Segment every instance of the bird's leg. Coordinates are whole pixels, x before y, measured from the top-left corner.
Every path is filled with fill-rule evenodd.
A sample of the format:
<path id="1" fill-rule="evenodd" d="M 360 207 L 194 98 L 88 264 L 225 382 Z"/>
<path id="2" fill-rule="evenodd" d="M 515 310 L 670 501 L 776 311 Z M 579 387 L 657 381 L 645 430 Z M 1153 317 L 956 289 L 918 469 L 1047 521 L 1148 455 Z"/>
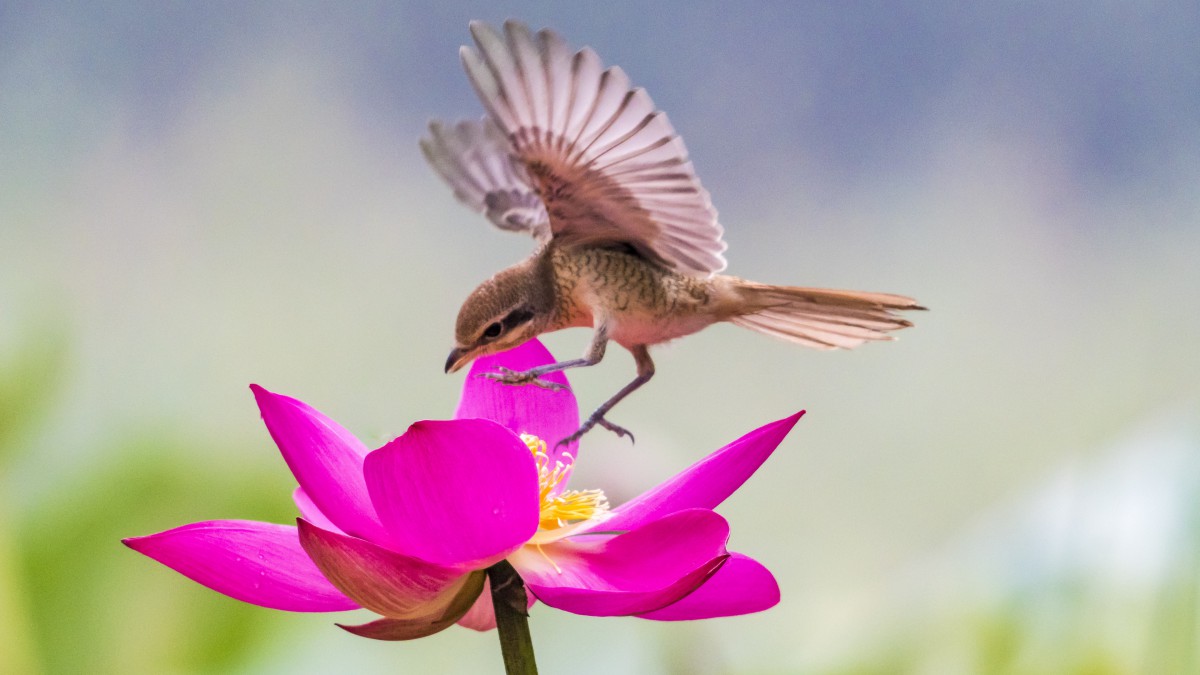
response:
<path id="1" fill-rule="evenodd" d="M 602 323 L 596 328 L 591 342 L 583 357 L 537 367 L 524 371 L 516 371 L 498 366 L 498 372 L 484 373 L 480 375 L 503 384 L 516 385 L 533 384 L 540 387 L 553 390 L 565 389 L 565 385 L 541 379 L 542 375 L 577 367 L 585 367 L 594 365 L 602 360 L 608 340 L 607 326 Z"/>
<path id="2" fill-rule="evenodd" d="M 560 445 L 566 445 L 577 441 L 597 424 L 606 429 L 615 433 L 620 437 L 629 436 L 631 443 L 635 441 L 633 434 L 626 429 L 608 421 L 605 416 L 616 404 L 650 380 L 654 374 L 655 368 L 645 345 L 637 345 L 629 349 L 634 356 L 637 369 L 637 377 L 620 390 L 613 396 L 598 407 L 592 413 L 576 432 L 556 443 L 556 447 Z"/>

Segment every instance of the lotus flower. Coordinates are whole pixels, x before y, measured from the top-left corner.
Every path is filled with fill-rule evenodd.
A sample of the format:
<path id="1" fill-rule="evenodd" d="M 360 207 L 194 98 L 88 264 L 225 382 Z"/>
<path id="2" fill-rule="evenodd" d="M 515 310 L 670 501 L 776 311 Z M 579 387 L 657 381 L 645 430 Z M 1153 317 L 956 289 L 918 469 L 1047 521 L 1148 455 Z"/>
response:
<path id="1" fill-rule="evenodd" d="M 602 492 L 566 490 L 576 448 L 548 446 L 578 427 L 578 410 L 571 392 L 501 385 L 479 375 L 501 366 L 521 371 L 553 360 L 541 344 L 533 340 L 517 349 L 475 361 L 454 420 L 416 422 L 404 434 L 372 452 L 334 421 L 299 401 L 252 386 L 266 426 L 299 484 L 293 497 L 301 515 L 296 526 L 233 520 L 199 522 L 149 536 L 126 539 L 123 543 L 203 585 L 241 601 L 279 610 L 321 612 L 367 608 L 384 618 L 343 629 L 365 637 L 398 641 L 429 635 L 456 623 L 482 631 L 495 625 L 484 569 L 506 558 L 519 573 L 534 600 L 573 613 L 596 616 L 634 615 L 655 620 L 697 619 L 757 612 L 778 603 L 779 589 L 769 570 L 751 558 L 727 551 L 728 523 L 713 510 L 763 463 L 803 413 L 764 426 L 727 445 L 666 482 L 619 507 L 610 510 Z M 567 385 L 561 372 L 547 377 Z"/>

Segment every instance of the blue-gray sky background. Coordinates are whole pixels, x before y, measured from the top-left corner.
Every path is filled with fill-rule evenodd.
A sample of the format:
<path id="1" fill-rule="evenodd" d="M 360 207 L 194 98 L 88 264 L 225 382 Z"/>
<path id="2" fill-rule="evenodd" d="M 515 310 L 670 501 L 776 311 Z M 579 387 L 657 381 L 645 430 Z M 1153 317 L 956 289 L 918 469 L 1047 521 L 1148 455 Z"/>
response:
<path id="1" fill-rule="evenodd" d="M 714 671 L 790 672 L 845 662 L 890 629 L 890 617 L 934 611 L 921 600 L 946 593 L 931 561 L 987 536 L 978 529 L 1025 502 L 1068 467 L 1108 461 L 1112 452 L 1156 462 L 1160 426 L 1184 448 L 1200 448 L 1200 5 L 1174 2 L 553 3 L 0 3 L 0 353 L 16 359 L 31 335 L 62 334 L 67 356 L 51 413 L 23 438 L 0 483 L 19 531 L 50 512 L 103 509 L 103 502 L 71 505 L 109 464 L 132 461 L 138 437 L 185 439 L 160 450 L 167 465 L 206 470 L 204 491 L 221 492 L 240 473 L 271 476 L 268 513 L 287 513 L 290 478 L 262 427 L 246 385 L 254 382 L 307 401 L 378 445 L 415 420 L 450 416 L 462 377 L 441 374 L 458 305 L 476 283 L 527 254 L 532 242 L 499 232 L 458 204 L 421 159 L 416 143 L 428 120 L 482 114 L 457 60 L 469 20 L 519 18 L 621 66 L 671 116 L 726 227 L 730 273 L 765 281 L 912 294 L 932 309 L 896 342 L 845 353 L 814 353 L 724 326 L 657 351 L 658 377 L 612 415 L 639 435 L 635 448 L 597 432 L 589 437 L 575 481 L 622 501 L 750 429 L 803 408 L 810 411 L 762 472 L 721 510 L 733 523 L 733 546 L 768 563 L 784 588 L 783 604 L 760 616 L 684 625 L 579 618 L 538 607 L 533 628 L 545 670 L 595 672 L 666 672 L 691 658 Z M 464 672 L 497 666 L 494 639 L 458 629 L 411 645 L 378 645 L 340 633 L 328 616 L 280 617 L 249 607 L 241 620 L 278 626 L 221 667 L 248 672 L 333 669 L 342 659 L 364 672 L 393 672 L 445 660 Z M 168 645 L 187 637 L 187 615 L 156 619 L 153 592 L 189 600 L 208 592 L 116 546 L 96 551 L 116 592 L 74 607 L 117 643 L 146 631 Z M 189 502 L 184 514 L 166 487 L 146 493 L 135 527 L 157 529 L 214 517 L 268 517 Z M 586 409 L 632 377 L 632 360 L 620 350 L 572 380 Z M 162 647 L 147 651 L 131 642 L 102 663 L 147 672 L 198 667 Z M 34 652 L 47 670 L 70 669 L 61 649 L 39 637 L 50 617 L 31 612 Z M 560 357 L 581 352 L 588 336 L 580 330 L 546 340 Z M 39 606 L 36 588 L 17 593 L 23 606 Z M 1141 489 L 1148 498 L 1169 488 L 1149 479 Z"/>

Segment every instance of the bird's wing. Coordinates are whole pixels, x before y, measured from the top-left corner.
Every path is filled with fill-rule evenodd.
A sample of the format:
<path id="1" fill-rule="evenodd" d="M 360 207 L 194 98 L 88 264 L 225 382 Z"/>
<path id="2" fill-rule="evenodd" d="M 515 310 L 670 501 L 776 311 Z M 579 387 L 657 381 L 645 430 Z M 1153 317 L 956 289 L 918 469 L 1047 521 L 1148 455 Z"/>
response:
<path id="1" fill-rule="evenodd" d="M 614 242 L 631 244 L 643 254 L 681 272 L 704 277 L 725 268 L 723 233 L 707 191 L 700 185 L 681 139 L 643 89 L 632 88 L 626 75 L 618 66 L 605 69 L 595 52 L 587 48 L 573 54 L 558 35 L 546 29 L 534 35 L 521 23 L 508 21 L 502 34 L 477 21 L 470 26 L 478 50 L 463 46 L 461 56 L 468 75 L 491 118 L 503 134 L 545 206 L 554 240 L 569 245 Z"/>
<path id="2" fill-rule="evenodd" d="M 527 232 L 542 241 L 550 239 L 549 218 L 544 205 L 529 177 L 526 168 L 513 153 L 504 133 L 488 117 L 478 121 L 462 121 L 450 126 L 434 120 L 429 126 L 429 136 L 421 139 L 420 146 L 428 162 L 450 186 L 458 199 L 469 207 L 485 214 L 492 223 L 504 230 Z"/>

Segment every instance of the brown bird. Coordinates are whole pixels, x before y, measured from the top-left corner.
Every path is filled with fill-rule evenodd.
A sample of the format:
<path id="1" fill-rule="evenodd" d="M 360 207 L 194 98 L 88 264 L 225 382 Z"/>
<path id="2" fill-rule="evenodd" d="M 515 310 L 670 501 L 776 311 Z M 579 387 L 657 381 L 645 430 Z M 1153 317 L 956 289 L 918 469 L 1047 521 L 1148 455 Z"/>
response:
<path id="1" fill-rule="evenodd" d="M 595 410 L 565 443 L 575 441 L 597 424 L 622 436 L 633 435 L 604 418 L 612 407 L 651 378 L 655 368 L 647 348 L 694 333 L 722 320 L 814 349 L 849 349 L 868 341 L 889 340 L 887 332 L 912 325 L 893 311 L 923 309 L 911 298 L 891 294 L 767 285 L 717 273 L 725 268 L 723 232 L 707 191 L 699 183 L 680 137 L 642 88 L 634 88 L 620 67 L 605 68 L 589 47 L 573 53 L 556 33 L 545 29 L 534 35 L 521 23 L 508 21 L 502 35 L 479 21 L 469 25 L 477 50 L 464 46 L 460 53 L 466 71 L 488 114 L 481 120 L 447 125 L 434 121 L 420 145 L 426 158 L 464 204 L 483 213 L 500 229 L 530 233 L 540 244 L 531 257 L 496 274 L 471 293 L 458 313 L 454 346 L 444 367 L 452 373 L 479 356 L 513 348 L 543 333 L 571 327 L 593 327 L 593 339 L 582 357 L 520 372 L 504 370 L 486 375 L 505 384 L 557 387 L 540 376 L 552 372 L 599 363 L 610 339 L 632 352 L 638 376 Z"/>

